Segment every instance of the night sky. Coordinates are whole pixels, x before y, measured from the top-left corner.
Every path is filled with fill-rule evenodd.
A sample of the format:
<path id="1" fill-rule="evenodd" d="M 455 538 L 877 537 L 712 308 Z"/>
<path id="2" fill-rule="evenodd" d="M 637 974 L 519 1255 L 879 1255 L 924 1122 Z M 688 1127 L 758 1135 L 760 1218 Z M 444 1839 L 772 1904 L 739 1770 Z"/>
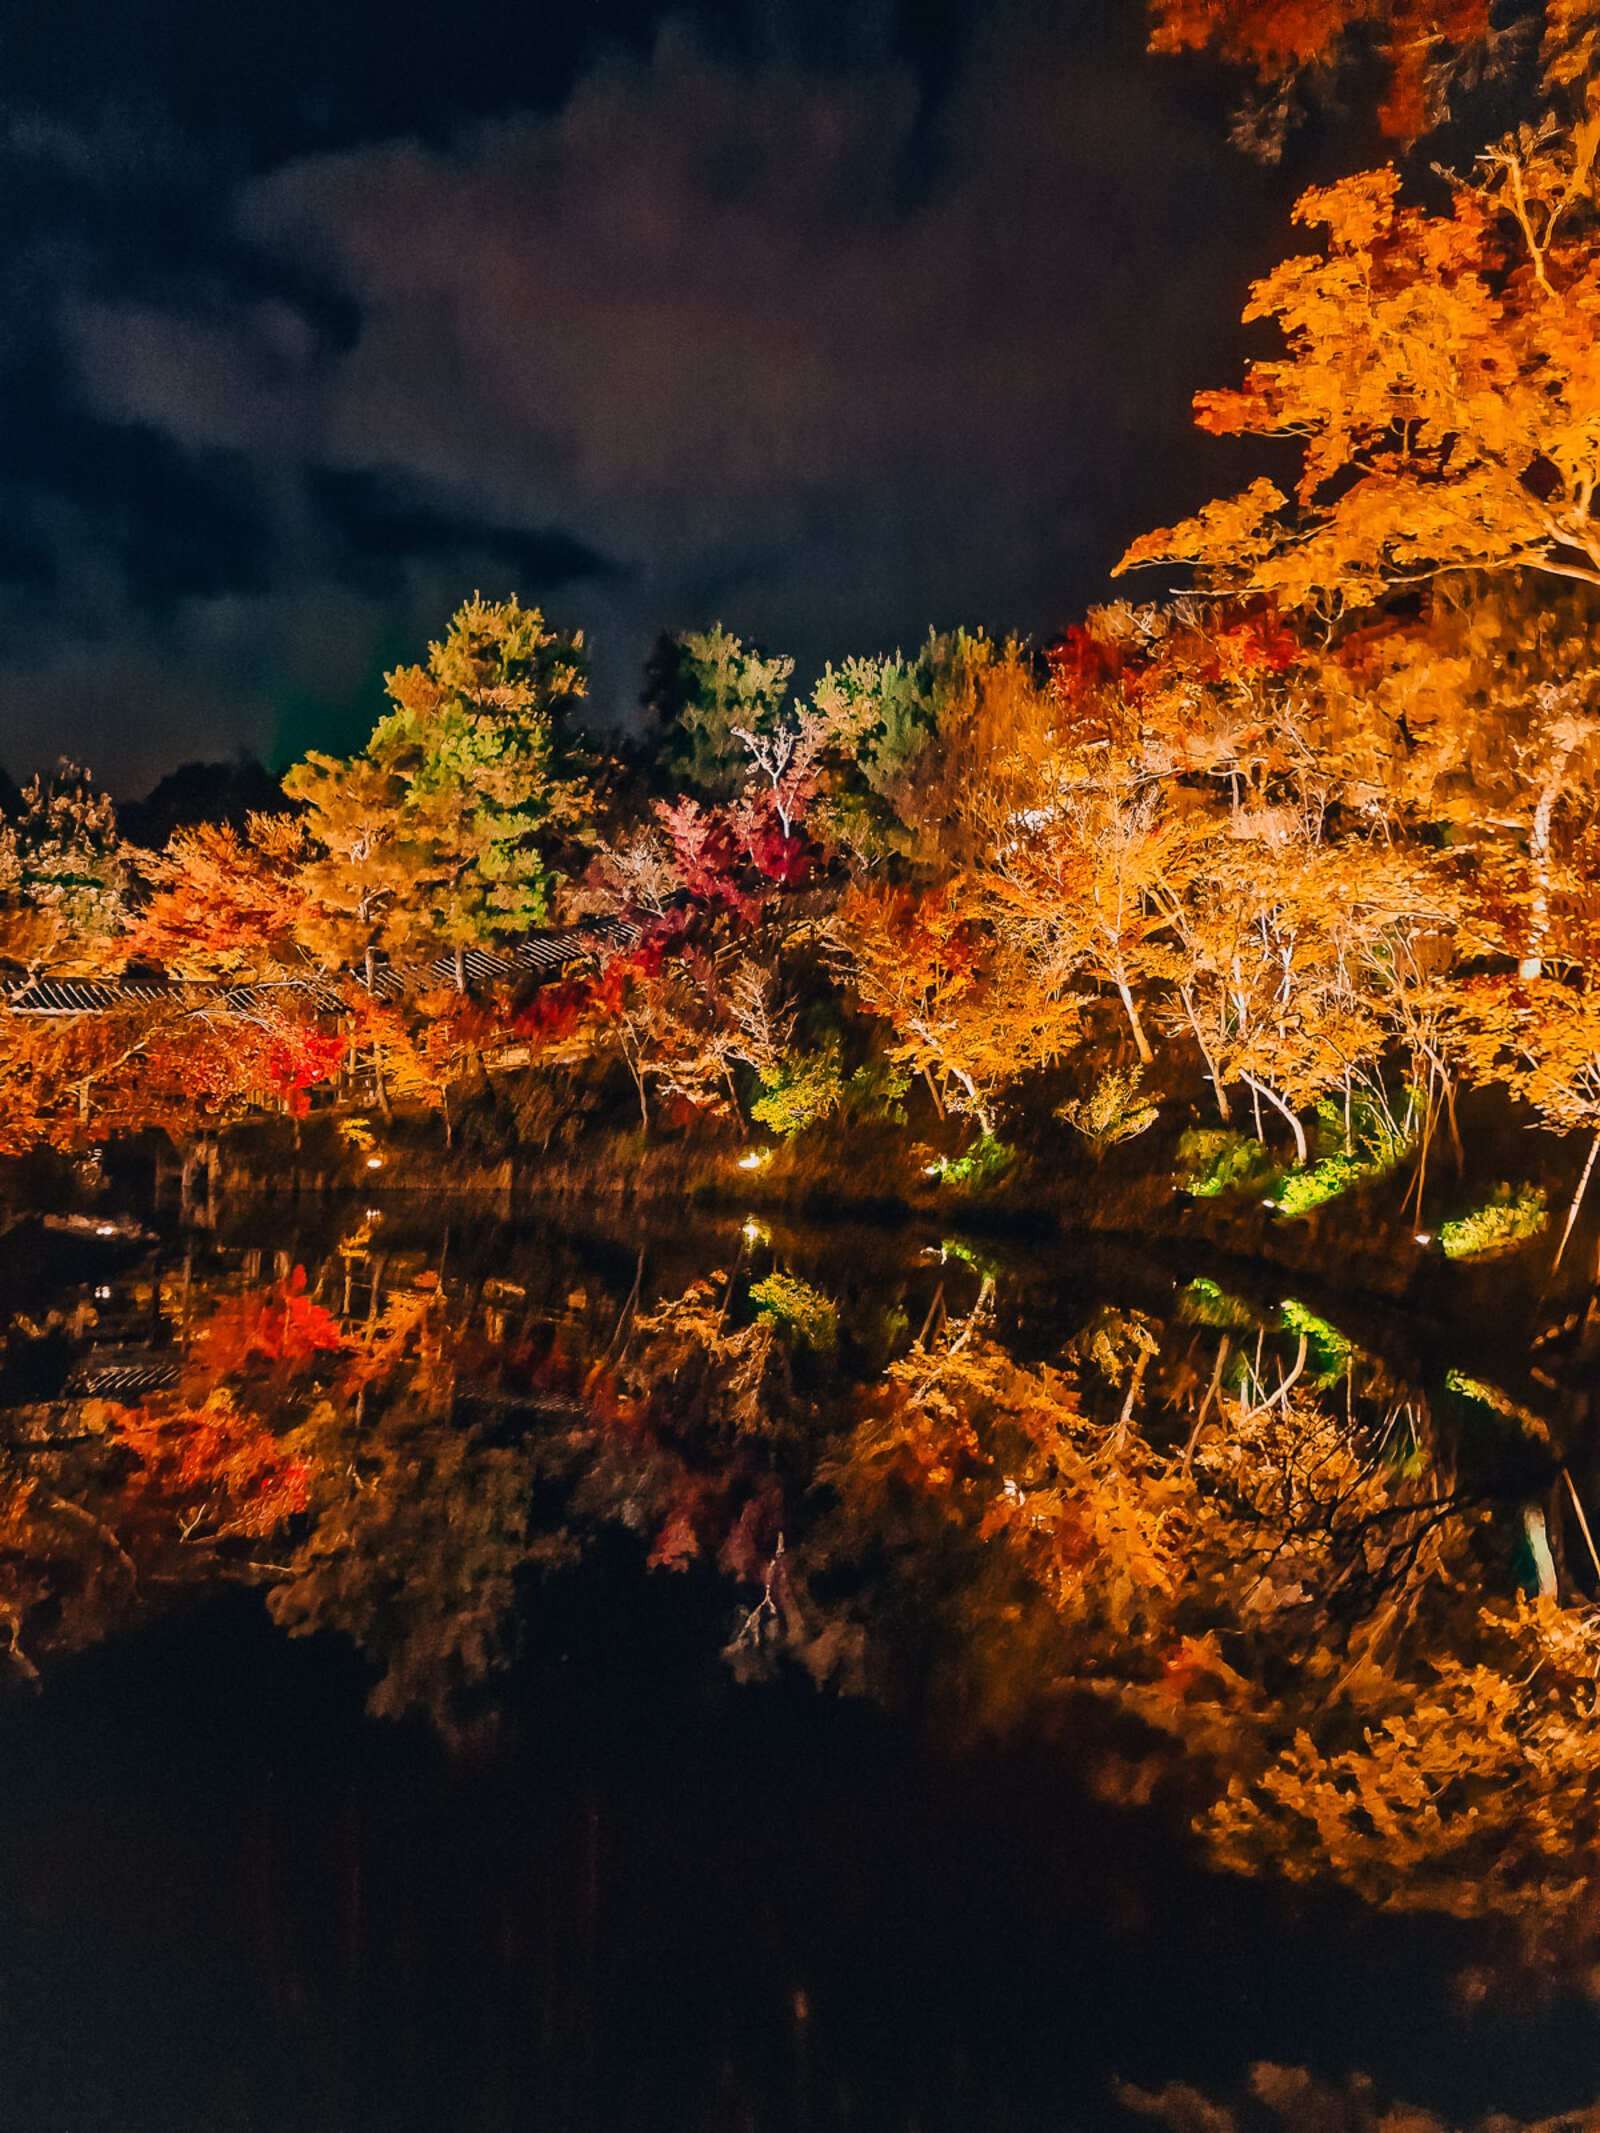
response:
<path id="1" fill-rule="evenodd" d="M 416 654 L 466 592 L 518 593 L 594 635 L 598 715 L 627 721 L 654 633 L 719 620 L 802 663 L 911 642 L 932 622 L 1047 631 L 1099 596 L 1125 539 L 1225 486 L 1226 449 L 1189 433 L 1189 394 L 1234 368 L 1245 283 L 1284 248 L 1291 175 L 1261 172 L 1228 147 L 1224 100 L 1191 66 L 1145 58 L 1136 0 L 1025 6 L 954 0 L 898 8 L 860 0 L 665 9 L 630 0 L 513 8 L 483 0 L 406 7 L 391 0 L 55 0 L 11 11 L 0 49 L 5 384 L 0 456 L 0 761 L 16 773 L 69 750 L 126 793 L 183 759 L 254 751 L 276 766 L 307 744 L 351 746 L 371 723 L 385 666 Z"/>

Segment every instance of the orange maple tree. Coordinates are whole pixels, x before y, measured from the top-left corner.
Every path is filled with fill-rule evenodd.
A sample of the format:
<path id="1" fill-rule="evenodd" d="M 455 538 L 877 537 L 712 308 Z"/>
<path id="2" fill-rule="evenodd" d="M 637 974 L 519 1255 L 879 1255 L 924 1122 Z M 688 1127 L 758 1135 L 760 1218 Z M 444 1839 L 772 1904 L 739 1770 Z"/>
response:
<path id="1" fill-rule="evenodd" d="M 1593 513 L 1600 472 L 1600 364 L 1593 327 L 1600 294 L 1599 114 L 1569 132 L 1507 143 L 1474 180 L 1455 182 L 1445 209 L 1406 204 L 1395 170 L 1369 171 L 1303 195 L 1295 219 L 1326 232 L 1326 251 L 1289 259 L 1255 285 L 1245 318 L 1275 323 L 1286 353 L 1251 364 L 1241 388 L 1199 394 L 1196 417 L 1203 429 L 1292 441 L 1302 456 L 1292 498 L 1267 478 L 1131 545 L 1117 569 L 1160 561 L 1191 565 L 1210 588 L 1271 594 L 1289 607 L 1339 611 L 1369 607 L 1392 591 L 1452 572 L 1531 573 L 1600 585 L 1600 522 Z"/>
<path id="2" fill-rule="evenodd" d="M 1309 81 L 1326 80 L 1368 53 L 1376 59 L 1382 84 L 1377 116 L 1385 133 L 1412 142 L 1447 116 L 1454 92 L 1508 67 L 1534 42 L 1540 71 L 1549 84 L 1569 82 L 1592 66 L 1600 21 L 1592 0 L 1557 0 L 1523 10 L 1520 19 L 1498 20 L 1490 0 L 1150 0 L 1150 49 L 1159 53 L 1204 52 L 1249 73 L 1264 106 L 1255 123 L 1239 128 L 1245 143 L 1270 154 L 1281 147 L 1287 103 Z"/>

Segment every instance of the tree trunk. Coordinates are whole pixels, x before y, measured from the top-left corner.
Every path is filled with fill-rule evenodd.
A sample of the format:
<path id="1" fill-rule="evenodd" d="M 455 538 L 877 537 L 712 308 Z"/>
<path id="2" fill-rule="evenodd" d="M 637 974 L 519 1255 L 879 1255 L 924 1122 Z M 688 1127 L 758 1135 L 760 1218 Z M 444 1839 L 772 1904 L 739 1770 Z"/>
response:
<path id="1" fill-rule="evenodd" d="M 1454 1083 L 1448 1075 L 1441 1075 L 1444 1090 L 1447 1118 L 1456 1172 L 1459 1177 L 1465 1169 L 1464 1146 L 1457 1118 Z"/>
<path id="2" fill-rule="evenodd" d="M 1548 932 L 1549 910 L 1551 822 L 1567 760 L 1563 754 L 1555 772 L 1542 790 L 1535 809 L 1530 840 L 1530 852 L 1534 881 L 1527 953 L 1520 959 L 1518 975 L 1524 979 L 1539 979 L 1543 970 L 1543 949 Z"/>
<path id="3" fill-rule="evenodd" d="M 951 1070 L 957 1080 L 967 1093 L 973 1112 L 983 1136 L 992 1138 L 994 1134 L 992 1115 L 970 1076 L 959 1068 Z"/>
<path id="4" fill-rule="evenodd" d="M 1592 1137 L 1584 1166 L 1567 1213 L 1566 1220 L 1551 1268 L 1552 1275 L 1559 1268 L 1600 1150 L 1600 1129 Z"/>
<path id="5" fill-rule="evenodd" d="M 1220 1075 L 1214 1058 L 1201 1033 L 1189 988 L 1183 987 L 1179 992 L 1189 1024 L 1204 1063 L 1207 1075 L 1212 1084 L 1221 1120 L 1226 1127 L 1230 1122 L 1230 1114 L 1224 1081 Z"/>
<path id="6" fill-rule="evenodd" d="M 1278 1110 L 1288 1122 L 1294 1136 L 1297 1164 L 1303 1168 L 1310 1157 L 1304 1128 L 1298 1116 L 1285 1100 L 1266 1084 L 1247 1073 L 1240 1077 L 1249 1086 Z"/>
<path id="7" fill-rule="evenodd" d="M 629 1059 L 627 1063 L 634 1082 L 638 1099 L 643 1130 L 647 1137 L 650 1123 L 648 1107 L 646 1082 L 642 1069 Z"/>
<path id="8" fill-rule="evenodd" d="M 1558 1585 L 1554 1561 L 1551 1551 L 1544 1512 L 1538 1506 L 1526 1506 L 1523 1516 L 1524 1532 L 1533 1566 L 1538 1597 L 1556 1598 Z"/>
<path id="9" fill-rule="evenodd" d="M 1130 986 L 1125 978 L 1119 976 L 1116 982 L 1118 992 L 1123 1002 L 1136 1047 L 1137 1055 L 1141 1064 L 1147 1067 L 1153 1063 L 1154 1055 L 1145 1032 Z"/>

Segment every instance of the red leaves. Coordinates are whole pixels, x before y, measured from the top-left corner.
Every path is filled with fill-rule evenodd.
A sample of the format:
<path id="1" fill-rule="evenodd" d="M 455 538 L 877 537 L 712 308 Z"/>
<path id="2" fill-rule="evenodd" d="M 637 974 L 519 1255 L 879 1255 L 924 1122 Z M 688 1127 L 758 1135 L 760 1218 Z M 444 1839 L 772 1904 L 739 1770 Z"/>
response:
<path id="1" fill-rule="evenodd" d="M 708 808 L 691 799 L 659 804 L 656 814 L 670 840 L 675 861 L 684 890 L 697 901 L 711 903 L 722 902 L 736 909 L 744 909 L 746 901 L 737 879 L 741 844 L 725 810 Z"/>
<path id="2" fill-rule="evenodd" d="M 286 1281 L 269 1289 L 225 1298 L 193 1344 L 193 1361 L 200 1372 L 213 1379 L 241 1375 L 255 1369 L 299 1373 L 313 1368 L 321 1358 L 346 1352 L 349 1344 L 337 1319 L 307 1293 L 305 1268 L 297 1266 Z"/>
<path id="3" fill-rule="evenodd" d="M 1337 69 L 1357 48 L 1357 38 L 1364 32 L 1388 73 L 1378 112 L 1379 124 L 1390 138 L 1413 142 L 1438 124 L 1444 114 L 1441 90 L 1466 59 L 1492 53 L 1490 0 L 1150 0 L 1152 51 L 1209 50 L 1228 63 L 1247 70 L 1263 86 L 1280 89 L 1301 76 Z"/>
<path id="4" fill-rule="evenodd" d="M 1044 651 L 1053 692 L 1064 699 L 1072 697 L 1082 688 L 1097 686 L 1121 674 L 1124 663 L 1124 648 L 1098 635 L 1085 625 L 1073 623 Z"/>
<path id="5" fill-rule="evenodd" d="M 810 787 L 784 790 L 795 826 L 785 831 L 772 793 L 751 791 L 732 807 L 707 807 L 692 799 L 658 806 L 657 815 L 670 840 L 682 887 L 694 902 L 710 907 L 722 906 L 749 922 L 760 916 L 761 884 L 792 888 L 807 880 L 813 869 L 813 849 L 796 821 L 810 797 Z"/>
<path id="6" fill-rule="evenodd" d="M 747 828 L 745 849 L 751 863 L 763 879 L 783 887 L 798 886 L 809 877 L 812 865 L 810 849 L 802 837 L 794 833 L 785 835 L 769 806 L 763 818 Z"/>
<path id="7" fill-rule="evenodd" d="M 346 1044 L 343 1037 L 303 1025 L 283 1024 L 275 1032 L 267 1033 L 260 1052 L 261 1067 L 267 1087 L 280 1097 L 291 1114 L 302 1117 L 309 1109 L 309 1089 L 336 1075 L 345 1058 Z"/>
<path id="8" fill-rule="evenodd" d="M 591 980 L 569 979 L 545 984 L 513 1018 L 513 1031 L 536 1044 L 556 1044 L 571 1036 L 576 1030 L 592 990 Z"/>
<path id="9" fill-rule="evenodd" d="M 264 1535 L 309 1505 L 311 1468 L 308 1462 L 285 1453 L 269 1429 L 218 1392 L 196 1408 L 171 1409 L 158 1402 L 116 1411 L 113 1423 L 115 1437 L 138 1461 L 139 1469 L 129 1493 L 158 1501 L 180 1512 L 190 1533 L 209 1526 L 213 1538 L 223 1534 Z"/>

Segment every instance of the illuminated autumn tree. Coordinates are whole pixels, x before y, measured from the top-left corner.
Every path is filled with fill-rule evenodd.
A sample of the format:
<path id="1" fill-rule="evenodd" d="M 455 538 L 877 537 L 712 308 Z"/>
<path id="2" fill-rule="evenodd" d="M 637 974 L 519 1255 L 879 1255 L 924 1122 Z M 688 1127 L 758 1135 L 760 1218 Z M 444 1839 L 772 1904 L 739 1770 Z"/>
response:
<path id="1" fill-rule="evenodd" d="M 984 887 L 965 877 L 919 898 L 867 884 L 855 886 L 840 905 L 835 932 L 858 998 L 890 1027 L 890 1056 L 923 1078 L 941 1114 L 947 1107 L 973 1117 L 983 1133 L 994 1133 L 999 1097 L 1028 1071 L 1050 1065 L 1070 1046 L 1080 1027 L 1081 1007 L 1052 958 L 1032 958 L 1027 942 L 987 923 Z"/>
<path id="2" fill-rule="evenodd" d="M 745 781 L 745 764 L 737 729 L 760 731 L 770 728 L 781 716 L 794 669 L 792 657 L 768 656 L 743 642 L 718 624 L 703 632 L 684 632 L 662 639 L 653 657 L 646 700 L 663 722 L 663 762 L 670 776 L 696 794 L 712 801 L 732 801 Z"/>
<path id="3" fill-rule="evenodd" d="M 1171 949 L 1169 908 L 1182 894 L 1193 842 L 1184 823 L 1173 815 L 1160 782 L 1081 773 L 1042 787 L 1037 803 L 999 831 L 1000 842 L 986 874 L 997 928 L 1020 947 L 1030 967 L 1065 994 L 1077 980 L 1111 989 L 1120 1001 L 1141 1064 L 1150 1065 L 1154 1056 L 1138 1001 L 1175 974 L 1178 964 Z"/>
<path id="4" fill-rule="evenodd" d="M 117 1136 L 157 1131 L 178 1145 L 266 1106 L 296 1118 L 306 1113 L 310 1089 L 335 1077 L 346 1053 L 345 1037 L 321 1027 L 313 1005 L 290 996 L 257 1002 L 246 1012 L 217 997 L 165 994 L 102 1012 L 64 1017 L 0 1014 L 0 1152 L 19 1153 L 39 1144 L 65 1150 Z"/>
<path id="5" fill-rule="evenodd" d="M 1422 1019 L 1439 958 L 1448 957 L 1455 906 L 1446 885 L 1423 856 L 1366 837 L 1326 840 L 1318 822 L 1283 811 L 1242 813 L 1211 839 L 1172 918 L 1181 949 L 1173 1020 L 1195 1037 L 1227 1117 L 1225 1087 L 1235 1079 L 1283 1113 L 1302 1164 L 1310 1152 L 1300 1114 L 1327 1092 L 1359 1083 L 1386 1110 L 1381 1068 L 1386 1047 L 1397 1038 L 1415 1055 L 1424 1048 L 1435 1025 Z"/>
<path id="6" fill-rule="evenodd" d="M 851 743 L 857 773 L 893 819 L 886 836 L 888 849 L 905 860 L 911 878 L 935 883 L 963 870 L 981 870 L 998 848 L 1025 828 L 1060 749 L 1061 707 L 1041 684 L 1026 646 L 959 633 L 930 639 L 918 669 L 926 707 L 927 735 L 913 753 L 899 753 L 917 726 L 889 723 L 898 705 L 893 695 L 863 733 L 850 725 L 872 701 L 833 713 Z"/>
<path id="7" fill-rule="evenodd" d="M 198 1097 L 199 1086 L 222 1074 L 232 1084 L 233 1068 L 211 1041 L 213 1032 L 174 1002 L 137 1003 L 115 1012 L 69 1017 L 36 1017 L 4 1011 L 0 1021 L 0 1152 L 17 1155 L 39 1145 L 68 1151 L 118 1132 L 132 1133 L 171 1121 L 175 1108 L 188 1129 L 204 1121 Z M 151 1054 L 166 1053 L 177 1072 L 162 1072 L 163 1094 L 157 1098 L 150 1068 Z"/>
<path id="8" fill-rule="evenodd" d="M 0 819 L 0 959 L 94 976 L 116 964 L 116 942 L 127 912 L 133 877 L 128 852 L 118 830 L 115 809 L 109 795 L 95 787 L 89 772 L 64 760 L 52 774 L 35 776 L 24 789 L 16 816 Z"/>
<path id="9" fill-rule="evenodd" d="M 1580 985 L 1546 977 L 1478 980 L 1463 989 L 1458 1015 L 1462 1046 L 1470 1068 L 1482 1082 L 1506 1087 L 1558 1132 L 1587 1132 L 1590 1143 L 1554 1259 L 1560 1265 L 1600 1151 L 1600 996 L 1591 971 Z"/>
<path id="10" fill-rule="evenodd" d="M 344 760 L 313 751 L 292 767 L 284 777 L 285 793 L 303 806 L 307 850 L 301 876 L 302 902 L 296 930 L 307 952 L 325 969 L 359 967 L 370 990 L 379 956 L 404 960 L 426 940 L 425 926 L 409 900 L 417 859 L 407 843 L 402 808 L 405 790 L 392 749 L 373 741 L 363 753 Z"/>
<path id="11" fill-rule="evenodd" d="M 776 971 L 749 953 L 737 958 L 723 985 L 730 1028 L 728 1054 L 754 1071 L 761 1089 L 750 1105 L 752 1118 L 785 1139 L 830 1116 L 843 1098 L 843 1079 L 837 1040 L 809 1052 L 797 1041 L 797 1008 L 783 999 Z"/>
<path id="12" fill-rule="evenodd" d="M 1364 608 L 1394 589 L 1455 571 L 1526 572 L 1600 585 L 1600 524 L 1591 513 L 1600 467 L 1590 312 L 1600 267 L 1595 218 L 1600 113 L 1570 131 L 1518 138 L 1495 152 L 1478 178 L 1453 183 L 1447 210 L 1406 205 L 1394 170 L 1367 172 L 1302 196 L 1295 218 L 1326 233 L 1326 254 L 1290 258 L 1255 286 L 1245 318 L 1273 321 L 1286 344 L 1284 356 L 1251 364 L 1241 389 L 1199 395 L 1196 419 L 1210 431 L 1297 441 L 1302 465 L 1292 500 L 1265 478 L 1177 526 L 1141 537 L 1118 567 L 1161 561 L 1193 564 L 1209 586 L 1273 594 L 1290 607 Z"/>
<path id="13" fill-rule="evenodd" d="M 1593 68 L 1600 25 L 1592 0 L 1556 0 L 1499 18 L 1490 0 L 1149 0 L 1152 51 L 1206 51 L 1252 76 L 1258 102 L 1241 115 L 1235 130 L 1242 145 L 1269 157 L 1279 154 L 1296 95 L 1330 81 L 1363 58 L 1375 58 L 1384 84 L 1378 115 L 1385 133 L 1409 142 L 1442 122 L 1458 92 L 1473 89 L 1486 75 L 1515 70 L 1531 46 L 1536 47 L 1538 71 L 1548 87 L 1557 88 L 1585 76 Z"/>
<path id="14" fill-rule="evenodd" d="M 549 916 L 558 847 L 583 828 L 588 813 L 584 788 L 567 767 L 572 745 L 565 720 L 587 689 L 583 638 L 549 629 L 539 611 L 512 600 L 493 604 L 476 597 L 457 611 L 444 638 L 430 646 L 426 665 L 397 669 L 386 678 L 394 708 L 376 726 L 366 754 L 372 764 L 391 767 L 400 789 L 400 837 L 414 871 L 407 895 L 438 947 L 454 955 L 459 989 L 465 986 L 465 953 L 470 947 L 524 932 Z"/>
<path id="15" fill-rule="evenodd" d="M 283 974 L 305 965 L 295 937 L 304 923 L 305 899 L 302 869 L 306 854 L 306 829 L 293 817 L 253 815 L 242 833 L 225 824 L 202 824 L 176 830 L 163 852 L 141 863 L 149 893 L 129 919 L 123 947 L 131 961 L 154 964 L 178 977 L 210 979 Z"/>
<path id="16" fill-rule="evenodd" d="M 964 776 L 977 761 L 988 760 L 1005 741 L 1022 739 L 1014 702 L 1001 701 L 1009 693 L 1030 691 L 1032 678 L 1014 647 L 999 647 L 980 633 L 931 631 L 916 654 L 850 658 L 826 668 L 811 702 L 831 734 L 836 763 L 820 798 L 827 839 L 870 865 L 892 855 L 921 867 L 943 868 L 961 857 L 958 828 Z"/>
<path id="17" fill-rule="evenodd" d="M 643 1128 L 650 1129 L 650 1094 L 676 1102 L 694 1113 L 727 1115 L 737 1102 L 732 1074 L 733 1034 L 722 1008 L 715 972 L 703 956 L 662 957 L 647 953 L 611 957 L 586 1006 L 585 1018 L 602 1046 L 612 1048 L 625 1067 L 635 1090 Z"/>

